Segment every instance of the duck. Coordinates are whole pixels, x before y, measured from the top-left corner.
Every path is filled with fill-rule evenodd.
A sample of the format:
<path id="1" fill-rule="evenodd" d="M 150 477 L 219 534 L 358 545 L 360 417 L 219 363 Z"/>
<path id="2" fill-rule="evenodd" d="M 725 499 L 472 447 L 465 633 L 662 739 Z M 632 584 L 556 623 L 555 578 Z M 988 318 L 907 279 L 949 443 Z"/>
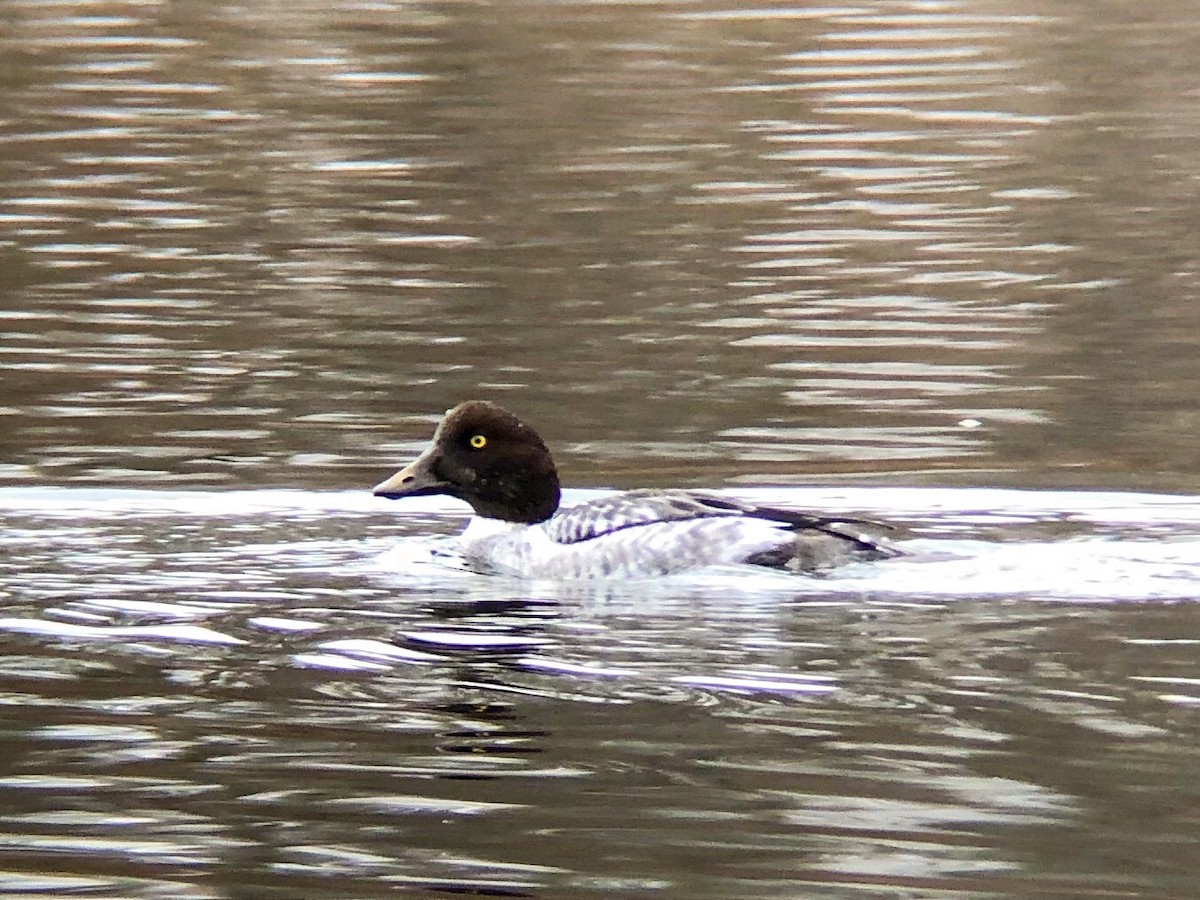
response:
<path id="1" fill-rule="evenodd" d="M 412 462 L 374 487 L 373 495 L 391 500 L 440 494 L 466 502 L 474 513 L 457 542 L 466 567 L 478 573 L 544 579 L 638 578 L 665 575 L 712 566 L 745 565 L 805 574 L 822 573 L 847 562 L 879 560 L 898 555 L 900 551 L 885 541 L 858 530 L 867 520 L 758 505 L 714 493 L 679 489 L 638 489 L 592 499 L 564 508 L 559 477 L 550 451 L 536 430 L 502 407 L 488 400 L 466 400 L 444 413 L 427 448 Z"/>

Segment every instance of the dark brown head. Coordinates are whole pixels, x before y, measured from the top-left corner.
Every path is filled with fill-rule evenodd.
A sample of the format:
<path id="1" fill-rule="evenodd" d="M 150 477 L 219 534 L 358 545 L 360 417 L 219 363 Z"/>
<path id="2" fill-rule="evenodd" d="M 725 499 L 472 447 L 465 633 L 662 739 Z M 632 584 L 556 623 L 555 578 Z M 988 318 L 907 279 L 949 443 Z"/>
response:
<path id="1" fill-rule="evenodd" d="M 552 456 L 537 432 L 497 405 L 487 401 L 465 401 L 447 412 L 435 433 L 431 444 L 415 461 L 374 488 L 374 495 L 391 499 L 440 494 L 457 498 L 469 503 L 478 516 L 506 521 L 532 523 L 548 519 L 557 509 L 560 498 L 560 487 Z"/>

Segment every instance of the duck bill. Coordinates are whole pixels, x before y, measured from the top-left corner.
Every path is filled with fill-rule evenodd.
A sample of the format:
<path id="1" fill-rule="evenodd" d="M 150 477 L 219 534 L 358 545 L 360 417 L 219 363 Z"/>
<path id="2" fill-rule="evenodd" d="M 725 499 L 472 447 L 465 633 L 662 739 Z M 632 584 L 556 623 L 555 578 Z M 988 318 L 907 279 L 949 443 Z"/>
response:
<path id="1" fill-rule="evenodd" d="M 450 485 L 435 474 L 436 457 L 432 454 L 426 453 L 404 468 L 374 487 L 373 492 L 375 496 L 390 499 L 446 493 Z"/>

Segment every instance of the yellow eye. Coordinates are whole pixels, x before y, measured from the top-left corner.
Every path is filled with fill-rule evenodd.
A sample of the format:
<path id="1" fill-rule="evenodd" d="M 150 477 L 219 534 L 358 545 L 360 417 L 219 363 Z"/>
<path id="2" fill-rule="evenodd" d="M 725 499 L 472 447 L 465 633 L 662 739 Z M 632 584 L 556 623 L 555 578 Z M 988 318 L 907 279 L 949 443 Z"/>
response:
<path id="1" fill-rule="evenodd" d="M 475 449 L 481 449 L 487 445 L 487 438 L 481 434 L 476 434 L 471 437 L 469 441 L 470 446 Z"/>

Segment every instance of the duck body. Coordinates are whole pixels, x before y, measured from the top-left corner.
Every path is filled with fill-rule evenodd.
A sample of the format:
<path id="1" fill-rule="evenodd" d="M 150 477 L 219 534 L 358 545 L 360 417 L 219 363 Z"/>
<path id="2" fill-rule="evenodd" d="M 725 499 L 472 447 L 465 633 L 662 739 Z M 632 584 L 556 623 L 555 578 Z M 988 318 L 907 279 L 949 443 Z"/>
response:
<path id="1" fill-rule="evenodd" d="M 854 529 L 862 521 L 754 505 L 707 493 L 678 490 L 638 490 L 607 496 L 560 510 L 561 489 L 551 455 L 537 432 L 500 407 L 486 401 L 468 401 L 448 411 L 429 446 L 415 461 L 374 488 L 375 495 L 391 499 L 438 494 L 453 496 L 470 504 L 475 514 L 458 541 L 466 563 L 477 571 L 523 577 L 571 579 L 648 577 L 716 565 L 750 564 L 787 571 L 819 572 L 846 562 L 894 557 L 898 551 Z"/>

